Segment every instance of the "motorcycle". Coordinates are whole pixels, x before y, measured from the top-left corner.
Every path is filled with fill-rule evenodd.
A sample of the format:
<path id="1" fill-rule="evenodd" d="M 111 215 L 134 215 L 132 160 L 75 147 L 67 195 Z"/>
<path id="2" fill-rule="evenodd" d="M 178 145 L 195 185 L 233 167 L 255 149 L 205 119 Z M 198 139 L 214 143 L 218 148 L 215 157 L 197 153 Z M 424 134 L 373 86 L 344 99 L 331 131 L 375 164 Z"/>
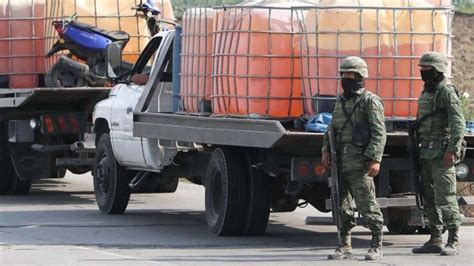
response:
<path id="1" fill-rule="evenodd" d="M 53 21 L 52 24 L 60 38 L 52 47 L 50 51 L 46 54 L 46 59 L 59 52 L 66 50 L 70 51 L 65 55 L 61 55 L 58 60 L 45 75 L 45 85 L 48 87 L 72 87 L 95 86 L 104 86 L 113 81 L 107 78 L 106 72 L 107 68 L 106 61 L 106 49 L 109 44 L 115 43 L 119 44 L 122 51 L 130 39 L 130 35 L 123 31 L 109 31 L 84 23 L 78 22 L 75 15 L 70 18 L 59 21 Z M 162 12 L 154 6 L 149 0 L 145 3 L 141 2 L 136 6 L 131 8 L 137 11 L 137 15 L 145 18 L 150 37 L 164 29 L 159 25 L 161 20 L 156 17 Z M 120 72 L 125 73 L 130 72 L 134 65 L 124 61 L 121 64 Z"/>

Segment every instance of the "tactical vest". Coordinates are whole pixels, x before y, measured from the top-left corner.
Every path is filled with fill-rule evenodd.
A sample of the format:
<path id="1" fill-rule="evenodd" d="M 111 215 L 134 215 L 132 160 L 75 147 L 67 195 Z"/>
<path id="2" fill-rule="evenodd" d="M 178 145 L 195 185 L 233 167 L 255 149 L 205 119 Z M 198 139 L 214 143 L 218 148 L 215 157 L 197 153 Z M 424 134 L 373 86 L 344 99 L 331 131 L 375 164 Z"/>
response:
<path id="1" fill-rule="evenodd" d="M 447 86 L 452 86 L 459 98 L 459 92 L 452 84 L 446 84 L 446 81 L 442 81 L 437 87 L 434 92 L 430 92 L 424 91 L 420 97 L 418 102 L 419 106 L 418 107 L 417 120 L 423 120 L 418 126 L 416 134 L 419 142 L 420 154 L 420 159 L 432 159 L 443 156 L 449 141 L 449 123 L 447 113 L 445 107 L 440 104 L 438 98 L 441 91 L 446 89 Z M 463 141 L 458 155 L 457 153 L 458 161 L 462 161 L 464 159 L 466 150 L 466 143 L 464 139 Z"/>
<path id="2" fill-rule="evenodd" d="M 418 129 L 418 138 L 423 141 L 429 141 L 442 139 L 446 139 L 449 135 L 449 126 L 446 112 L 440 111 L 426 118 L 420 125 Z M 435 111 L 441 109 L 445 108 L 439 105 L 437 100 L 440 92 L 444 84 L 439 84 L 437 89 L 433 92 L 424 91 L 420 97 L 418 103 L 418 107 L 417 120 L 424 116 Z"/>
<path id="3" fill-rule="evenodd" d="M 348 100 L 338 99 L 334 109 L 332 122 L 334 126 L 336 146 L 338 147 L 338 156 L 342 173 L 353 171 L 358 171 L 367 167 L 367 158 L 363 155 L 370 139 L 370 129 L 368 125 L 367 102 L 370 98 L 370 92 L 364 90 L 359 96 L 354 96 L 356 100 Z"/>
<path id="4" fill-rule="evenodd" d="M 370 139 L 370 128 L 368 123 L 367 106 L 367 102 L 370 97 L 370 92 L 364 89 L 362 93 L 357 98 L 355 101 L 349 100 L 344 100 L 340 99 L 336 105 L 333 114 L 333 123 L 336 131 L 335 137 L 338 147 L 341 147 L 349 145 L 365 150 L 369 143 Z"/>

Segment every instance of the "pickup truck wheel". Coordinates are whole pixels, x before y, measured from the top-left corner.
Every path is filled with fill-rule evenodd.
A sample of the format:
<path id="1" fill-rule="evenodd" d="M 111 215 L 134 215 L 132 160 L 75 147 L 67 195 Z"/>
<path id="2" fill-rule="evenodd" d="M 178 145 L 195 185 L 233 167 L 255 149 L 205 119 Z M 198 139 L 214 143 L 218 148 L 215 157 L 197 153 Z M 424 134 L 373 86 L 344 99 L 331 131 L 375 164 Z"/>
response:
<path id="1" fill-rule="evenodd" d="M 250 177 L 249 184 L 249 203 L 247 221 L 247 226 L 245 231 L 246 235 L 250 235 L 254 236 L 263 235 L 265 232 L 269 219 L 271 204 L 271 177 L 263 173 L 258 170 L 251 167 L 250 160 L 247 165 L 247 167 L 249 170 Z"/>
<path id="2" fill-rule="evenodd" d="M 247 211 L 249 190 L 248 175 L 244 164 L 246 160 L 239 155 L 236 151 L 228 148 L 216 148 L 212 154 L 208 167 L 205 180 L 205 213 L 208 226 L 210 233 L 217 236 L 239 236 L 244 234 L 247 227 Z"/>
<path id="3" fill-rule="evenodd" d="M 17 175 L 11 160 L 8 146 L 8 142 L 6 136 L 6 128 L 4 123 L 0 123 L 0 195 L 10 194 L 15 195 L 21 195 L 28 194 L 31 188 L 31 180 L 21 180 Z"/>
<path id="4" fill-rule="evenodd" d="M 98 141 L 94 163 L 94 189 L 97 203 L 99 208 L 102 213 L 113 214 L 121 214 L 125 211 L 129 201 L 131 192 L 129 186 L 131 174 L 123 167 L 118 163 L 113 153 L 110 137 L 108 134 L 103 134 Z"/>

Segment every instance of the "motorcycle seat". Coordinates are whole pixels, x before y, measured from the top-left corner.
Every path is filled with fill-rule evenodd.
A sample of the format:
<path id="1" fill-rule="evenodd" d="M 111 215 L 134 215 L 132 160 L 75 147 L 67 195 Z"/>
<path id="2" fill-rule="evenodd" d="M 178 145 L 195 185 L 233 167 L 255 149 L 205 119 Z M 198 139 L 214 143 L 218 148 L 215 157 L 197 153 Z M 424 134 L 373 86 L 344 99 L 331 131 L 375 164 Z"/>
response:
<path id="1" fill-rule="evenodd" d="M 84 28 L 114 40 L 115 41 L 128 41 L 130 38 L 129 34 L 123 31 L 110 31 L 106 30 L 87 24 L 76 21 L 74 21 L 70 23 L 77 27 Z"/>

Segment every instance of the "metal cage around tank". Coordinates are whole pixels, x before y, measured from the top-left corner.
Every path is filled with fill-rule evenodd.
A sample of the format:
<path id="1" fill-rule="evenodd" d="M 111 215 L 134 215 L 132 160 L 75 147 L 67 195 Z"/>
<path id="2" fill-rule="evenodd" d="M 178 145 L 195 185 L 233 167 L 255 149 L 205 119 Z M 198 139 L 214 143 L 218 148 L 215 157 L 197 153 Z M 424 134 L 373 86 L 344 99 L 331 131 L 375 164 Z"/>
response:
<path id="1" fill-rule="evenodd" d="M 216 12 L 214 9 L 206 7 L 191 7 L 186 9 L 183 18 L 183 31 L 181 35 L 182 40 L 181 61 L 181 69 L 180 73 L 181 83 L 180 94 L 181 102 L 179 112 L 182 113 L 198 115 L 211 115 L 211 106 L 210 99 L 212 92 L 212 82 L 211 78 L 212 68 L 212 60 L 211 56 L 212 52 L 213 29 Z"/>
<path id="2" fill-rule="evenodd" d="M 288 119 L 298 117 L 303 114 L 302 105 L 300 59 L 298 40 L 295 36 L 295 27 L 292 8 L 310 5 L 306 3 L 292 2 L 270 3 L 251 2 L 233 6 L 218 7 L 214 31 L 213 64 L 213 92 L 211 97 L 214 116 L 222 116 L 273 119 Z"/>
<path id="3" fill-rule="evenodd" d="M 369 76 L 366 80 L 366 87 L 381 97 L 385 105 L 385 114 L 387 119 L 411 119 L 416 118 L 417 100 L 422 90 L 423 84 L 420 77 L 417 64 L 422 54 L 428 51 L 437 51 L 446 55 L 449 61 L 449 72 L 445 74 L 450 78 L 451 60 L 452 24 L 454 11 L 452 6 L 433 6 L 426 4 L 422 6 L 321 6 L 311 8 L 303 8 L 293 9 L 294 15 L 298 22 L 299 27 L 296 34 L 301 38 L 300 44 L 304 109 L 306 114 L 316 114 L 324 101 L 334 101 L 341 91 L 340 82 L 339 64 L 343 58 L 351 55 L 361 57 L 367 61 L 369 69 Z M 329 41 L 333 46 L 332 51 L 325 50 L 321 41 L 325 38 L 333 38 Z M 356 18 L 350 21 L 351 25 L 344 27 L 340 27 L 339 23 L 345 23 L 352 18 Z M 327 16 L 324 21 L 321 16 Z M 352 50 L 346 49 L 351 46 Z"/>
<path id="4" fill-rule="evenodd" d="M 423 88 L 417 65 L 422 53 L 429 51 L 438 51 L 446 55 L 451 63 L 452 22 L 454 13 L 453 7 L 445 1 L 435 4 L 431 1 L 403 1 L 396 0 L 382 2 L 361 1 L 361 5 L 338 5 L 339 1 L 322 1 L 318 4 L 292 2 L 286 3 L 247 3 L 233 6 L 217 7 L 213 37 L 212 96 L 213 116 L 222 116 L 273 119 L 289 119 L 301 116 L 309 116 L 322 111 L 332 111 L 330 107 L 341 90 L 339 83 L 340 77 L 338 70 L 342 58 L 352 55 L 361 57 L 367 61 L 370 75 L 366 80 L 366 87 L 381 97 L 385 104 L 386 119 L 400 120 L 413 119 L 416 115 L 418 98 Z M 280 48 L 288 44 L 286 50 Z M 450 78 L 450 70 L 446 75 Z"/>

